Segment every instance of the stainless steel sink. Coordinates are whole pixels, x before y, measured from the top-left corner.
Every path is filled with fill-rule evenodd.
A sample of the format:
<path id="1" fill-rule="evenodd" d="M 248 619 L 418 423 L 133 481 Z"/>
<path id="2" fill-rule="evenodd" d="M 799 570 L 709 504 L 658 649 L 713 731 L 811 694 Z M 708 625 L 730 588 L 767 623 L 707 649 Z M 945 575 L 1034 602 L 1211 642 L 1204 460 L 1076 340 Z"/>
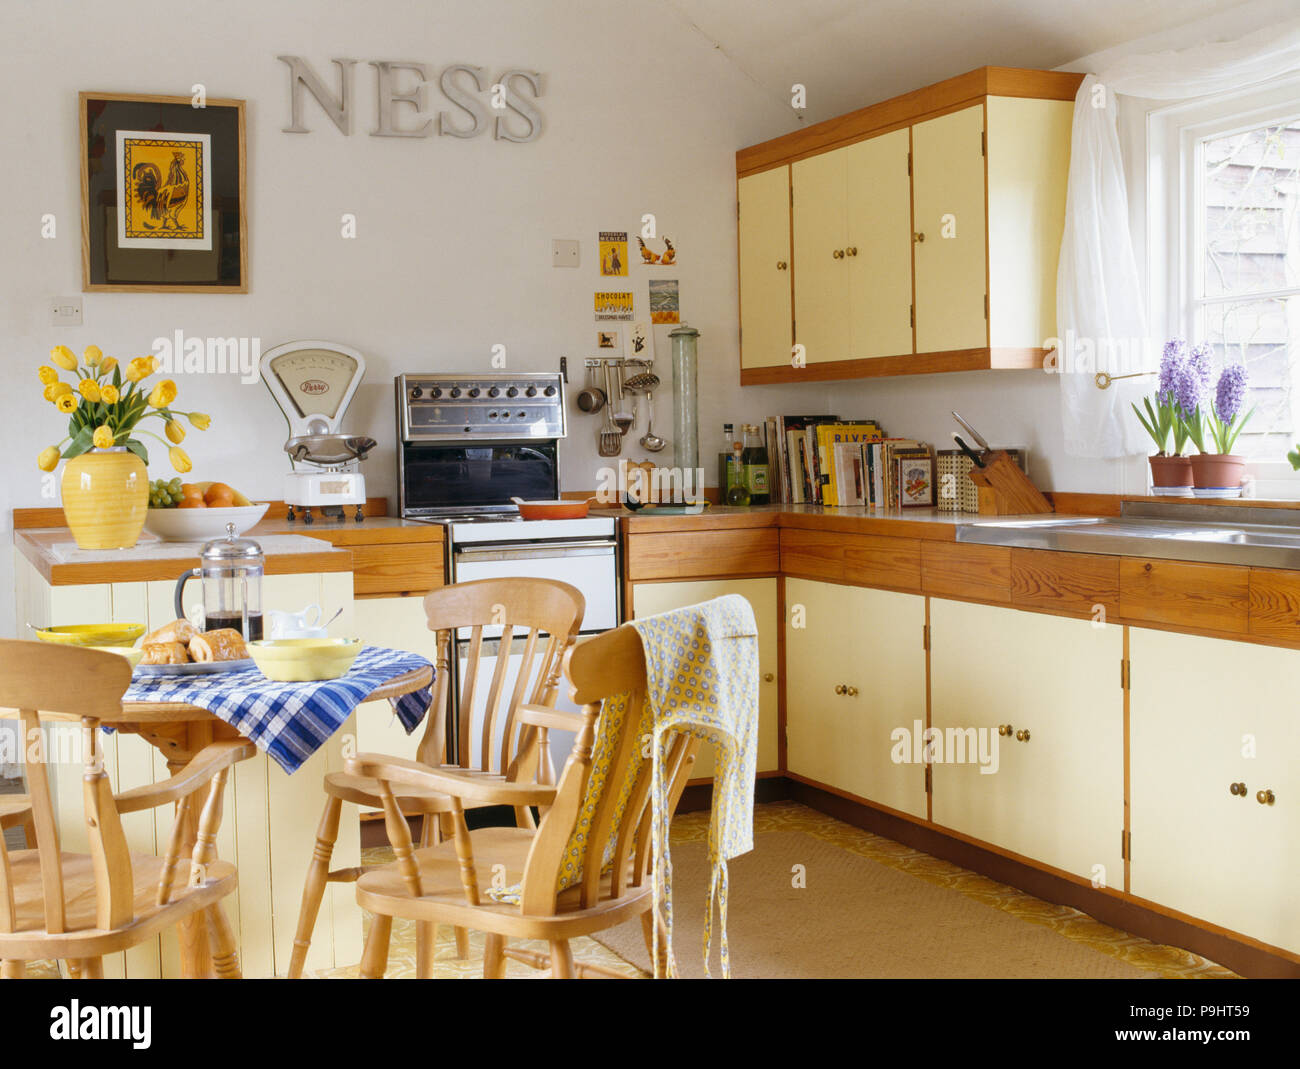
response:
<path id="1" fill-rule="evenodd" d="M 1293 568 L 1300 568 L 1300 515 L 1288 511 L 1242 506 L 1211 508 L 1180 503 L 1141 502 L 1126 506 L 1120 517 L 1041 516 L 974 521 L 958 526 L 956 537 L 961 542 L 1218 563 Z"/>

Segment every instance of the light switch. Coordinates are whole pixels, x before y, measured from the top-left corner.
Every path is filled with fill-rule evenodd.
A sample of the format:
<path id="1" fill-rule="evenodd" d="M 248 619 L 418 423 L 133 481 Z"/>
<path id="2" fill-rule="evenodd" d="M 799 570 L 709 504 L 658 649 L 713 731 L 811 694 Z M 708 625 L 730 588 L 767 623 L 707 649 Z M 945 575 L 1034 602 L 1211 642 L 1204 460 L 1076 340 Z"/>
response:
<path id="1" fill-rule="evenodd" d="M 51 326 L 81 326 L 83 321 L 81 297 L 61 297 L 52 299 L 50 303 Z"/>
<path id="2" fill-rule="evenodd" d="M 579 266 L 579 240 L 552 239 L 552 267 L 571 267 L 575 268 Z"/>

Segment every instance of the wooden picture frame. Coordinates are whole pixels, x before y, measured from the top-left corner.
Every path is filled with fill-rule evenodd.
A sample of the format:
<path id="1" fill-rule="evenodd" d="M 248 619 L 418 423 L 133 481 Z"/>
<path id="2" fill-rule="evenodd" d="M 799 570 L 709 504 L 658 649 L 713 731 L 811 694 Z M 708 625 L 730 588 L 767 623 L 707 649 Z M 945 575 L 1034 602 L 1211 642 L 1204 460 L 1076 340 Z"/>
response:
<path id="1" fill-rule="evenodd" d="M 245 101 L 213 98 L 196 108 L 190 97 L 82 91 L 78 94 L 83 292 L 248 293 L 248 269 L 245 126 Z"/>

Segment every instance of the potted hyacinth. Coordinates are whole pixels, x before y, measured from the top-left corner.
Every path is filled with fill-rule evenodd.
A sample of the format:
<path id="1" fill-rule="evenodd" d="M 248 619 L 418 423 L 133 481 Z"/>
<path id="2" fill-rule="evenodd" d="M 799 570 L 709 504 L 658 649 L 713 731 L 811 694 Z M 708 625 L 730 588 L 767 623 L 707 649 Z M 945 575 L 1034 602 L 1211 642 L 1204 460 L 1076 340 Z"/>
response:
<path id="1" fill-rule="evenodd" d="M 1237 438 L 1255 410 L 1244 411 L 1248 390 L 1248 374 L 1243 364 L 1233 364 L 1222 369 L 1207 411 L 1204 415 L 1197 409 L 1194 421 L 1188 423 L 1189 434 L 1200 452 L 1192 458 L 1193 484 L 1196 489 L 1234 489 L 1240 487 L 1246 459 L 1231 452 Z M 1207 450 L 1204 435 L 1207 429 L 1212 450 Z"/>
<path id="2" fill-rule="evenodd" d="M 1189 434 L 1180 410 L 1178 389 L 1183 379 L 1188 358 L 1187 344 L 1181 340 L 1171 340 L 1165 345 L 1160 365 L 1158 386 L 1154 397 L 1143 397 L 1144 412 L 1135 404 L 1131 405 L 1137 417 L 1157 448 L 1157 453 L 1149 457 L 1153 491 L 1172 491 L 1185 496 L 1192 485 L 1191 461 L 1185 454 Z M 1184 384 L 1184 401 L 1189 397 Z"/>

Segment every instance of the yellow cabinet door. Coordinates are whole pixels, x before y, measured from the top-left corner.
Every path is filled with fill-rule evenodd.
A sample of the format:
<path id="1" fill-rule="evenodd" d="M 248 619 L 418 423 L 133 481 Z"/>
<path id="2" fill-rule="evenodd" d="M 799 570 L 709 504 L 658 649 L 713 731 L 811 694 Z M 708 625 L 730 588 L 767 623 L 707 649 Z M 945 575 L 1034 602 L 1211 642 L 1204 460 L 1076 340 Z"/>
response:
<path id="1" fill-rule="evenodd" d="M 706 601 L 729 594 L 738 594 L 747 599 L 752 607 L 758 628 L 760 677 L 759 700 L 759 731 L 757 769 L 759 773 L 777 771 L 779 766 L 777 741 L 779 661 L 776 642 L 777 604 L 776 579 L 772 578 L 743 579 L 635 584 L 633 588 L 634 615 L 639 618 Z M 691 780 L 712 778 L 714 764 L 713 747 L 706 745 L 701 748 Z"/>
<path id="2" fill-rule="evenodd" d="M 1300 691 L 1300 652 L 1135 628 L 1130 631 L 1131 834 L 1130 889 L 1131 893 L 1295 953 L 1300 952 L 1300 912 L 1295 889 L 1300 886 L 1300 717 L 1296 717 L 1296 696 Z M 1273 791 L 1273 804 L 1260 804 L 1258 794 Z M 1233 794 L 1231 785 L 1245 783 L 1245 794 Z"/>
<path id="3" fill-rule="evenodd" d="M 1123 748 L 1122 627 L 1001 608 L 931 599 L 931 714 L 935 752 L 932 780 L 933 819 L 935 823 L 1110 887 L 1123 888 L 1121 834 L 1124 826 Z M 1010 736 L 997 733 L 1008 724 Z M 1014 733 L 1028 731 L 1023 741 Z"/>
<path id="4" fill-rule="evenodd" d="M 790 213 L 790 182 L 788 165 L 738 179 L 739 221 L 739 269 L 742 367 L 765 367 L 790 364 L 792 344 Z"/>
<path id="5" fill-rule="evenodd" d="M 915 286 L 916 290 L 916 352 L 940 352 L 985 347 L 988 337 L 985 307 L 987 288 L 985 183 L 982 144 L 984 109 L 981 104 L 916 124 L 912 128 Z"/>
<path id="6" fill-rule="evenodd" d="M 851 359 L 851 338 L 847 306 L 849 290 L 849 261 L 846 257 L 846 153 L 842 149 L 797 161 L 790 166 L 793 197 L 793 242 L 795 281 L 794 304 L 794 341 L 803 347 L 808 364 Z"/>
<path id="7" fill-rule="evenodd" d="M 910 747 L 899 750 L 897 731 L 910 735 L 923 729 L 925 718 L 924 598 L 918 596 L 795 579 L 786 579 L 786 648 L 787 770 L 821 784 L 923 818 L 926 814 L 924 767 Z"/>
<path id="8" fill-rule="evenodd" d="M 908 167 L 909 135 L 905 128 L 863 141 L 843 149 L 846 171 L 846 262 L 848 278 L 848 308 L 852 359 L 864 359 L 912 353 L 912 251 Z"/>

